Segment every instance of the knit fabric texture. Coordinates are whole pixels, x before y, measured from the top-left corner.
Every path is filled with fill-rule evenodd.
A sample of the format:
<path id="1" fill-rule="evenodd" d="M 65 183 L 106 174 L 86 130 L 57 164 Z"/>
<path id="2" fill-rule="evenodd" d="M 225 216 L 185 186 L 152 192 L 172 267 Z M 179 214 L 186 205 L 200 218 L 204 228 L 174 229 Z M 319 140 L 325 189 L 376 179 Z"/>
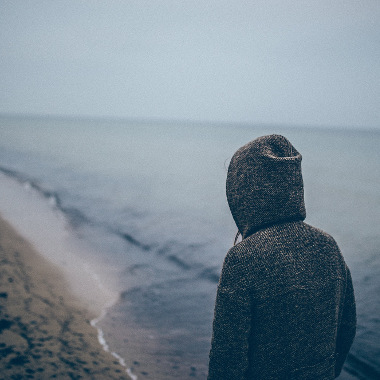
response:
<path id="1" fill-rule="evenodd" d="M 232 215 L 243 238 L 241 242 L 231 248 L 226 255 L 217 291 L 210 356 L 208 380 L 271 379 L 300 379 L 304 380 L 333 379 L 339 375 L 355 335 L 356 325 L 355 301 L 350 272 L 336 243 L 330 235 L 303 222 L 306 216 L 304 202 L 300 154 L 284 136 L 271 135 L 256 139 L 239 149 L 232 158 L 228 172 L 226 185 L 228 201 Z"/>

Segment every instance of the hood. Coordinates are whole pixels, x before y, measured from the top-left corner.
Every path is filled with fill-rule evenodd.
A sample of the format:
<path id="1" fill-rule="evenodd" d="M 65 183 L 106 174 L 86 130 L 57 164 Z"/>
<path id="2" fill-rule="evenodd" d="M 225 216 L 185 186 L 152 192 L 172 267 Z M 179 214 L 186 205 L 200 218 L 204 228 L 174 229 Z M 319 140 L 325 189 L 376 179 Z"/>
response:
<path id="1" fill-rule="evenodd" d="M 243 239 L 260 229 L 274 224 L 305 219 L 306 215 L 304 200 L 303 182 L 301 170 L 301 155 L 286 138 L 280 135 L 270 135 L 257 138 L 240 148 L 233 156 L 229 166 L 226 183 L 226 195 L 232 215 Z"/>

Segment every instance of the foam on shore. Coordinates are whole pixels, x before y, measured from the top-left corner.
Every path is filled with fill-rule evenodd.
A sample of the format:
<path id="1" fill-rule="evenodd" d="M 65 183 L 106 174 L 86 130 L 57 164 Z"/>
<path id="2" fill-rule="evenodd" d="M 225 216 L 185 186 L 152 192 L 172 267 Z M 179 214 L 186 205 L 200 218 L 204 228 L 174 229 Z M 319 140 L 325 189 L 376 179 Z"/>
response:
<path id="1" fill-rule="evenodd" d="M 92 263 L 88 260 L 91 256 L 89 252 L 85 252 L 90 248 L 84 243 L 74 237 L 73 232 L 65 217 L 56 207 L 56 203 L 52 197 L 46 198 L 28 182 L 0 173 L 0 186 L 2 194 L 0 198 L 0 209 L 1 217 L 13 228 L 31 244 L 31 249 L 35 249 L 46 260 L 58 269 L 58 273 L 63 275 L 64 282 L 60 282 L 62 292 L 66 294 L 72 294 L 70 301 L 76 308 L 89 312 L 91 317 L 90 325 L 97 330 L 97 337 L 102 349 L 116 359 L 131 379 L 136 380 L 137 378 L 127 366 L 124 359 L 115 352 L 111 351 L 103 337 L 103 332 L 97 325 L 106 313 L 107 309 L 113 305 L 118 299 L 118 293 L 106 280 L 97 269 L 97 263 Z"/>
<path id="2" fill-rule="evenodd" d="M 59 270 L 32 248 L 7 222 L 0 218 L 0 283 L 1 287 L 0 300 L 0 365 L 4 378 L 46 378 L 50 377 L 125 380 L 129 379 L 127 372 L 113 356 L 103 350 L 97 340 L 96 331 L 90 324 L 91 313 L 80 306 L 66 287 L 67 281 Z"/>
<path id="3" fill-rule="evenodd" d="M 27 182 L 22 184 L 15 179 L 0 173 L 0 186 L 2 195 L 0 199 L 0 211 L 3 218 L 8 222 L 42 255 L 53 264 L 61 269 L 73 293 L 87 309 L 96 315 L 100 315 L 104 309 L 115 303 L 119 295 L 109 284 L 105 285 L 105 281 L 96 269 L 96 264 L 84 259 L 91 256 L 86 252 L 87 247 L 85 243 L 74 237 L 70 226 L 62 213 L 56 208 L 53 200 L 44 197 Z"/>

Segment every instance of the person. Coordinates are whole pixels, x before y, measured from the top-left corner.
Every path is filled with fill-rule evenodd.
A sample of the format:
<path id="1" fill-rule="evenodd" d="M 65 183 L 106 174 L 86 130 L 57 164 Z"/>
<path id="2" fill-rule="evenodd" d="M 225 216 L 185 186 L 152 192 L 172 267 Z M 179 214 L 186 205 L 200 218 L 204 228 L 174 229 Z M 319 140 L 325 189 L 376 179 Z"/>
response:
<path id="1" fill-rule="evenodd" d="M 258 138 L 240 148 L 231 159 L 226 180 L 227 203 L 243 240 L 229 250 L 225 258 L 217 290 L 209 364 L 208 380 L 289 379 L 312 380 L 336 378 L 340 373 L 354 338 L 356 329 L 356 312 L 353 288 L 350 272 L 336 243 L 330 235 L 303 222 L 306 216 L 301 165 L 302 156 L 284 136 L 270 135 Z"/>

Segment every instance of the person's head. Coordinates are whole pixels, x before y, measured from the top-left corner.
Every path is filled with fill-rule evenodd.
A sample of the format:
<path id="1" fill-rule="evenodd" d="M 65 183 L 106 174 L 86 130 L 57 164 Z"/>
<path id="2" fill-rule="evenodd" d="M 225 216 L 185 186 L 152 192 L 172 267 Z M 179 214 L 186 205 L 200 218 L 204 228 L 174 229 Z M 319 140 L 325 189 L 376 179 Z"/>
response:
<path id="1" fill-rule="evenodd" d="M 304 201 L 303 183 L 301 169 L 302 156 L 285 137 L 278 135 L 268 135 L 256 139 L 241 147 L 233 156 L 229 165 L 226 184 L 226 192 L 230 210 L 243 239 L 259 229 L 272 224 L 295 220 L 303 220 L 306 216 Z"/>

